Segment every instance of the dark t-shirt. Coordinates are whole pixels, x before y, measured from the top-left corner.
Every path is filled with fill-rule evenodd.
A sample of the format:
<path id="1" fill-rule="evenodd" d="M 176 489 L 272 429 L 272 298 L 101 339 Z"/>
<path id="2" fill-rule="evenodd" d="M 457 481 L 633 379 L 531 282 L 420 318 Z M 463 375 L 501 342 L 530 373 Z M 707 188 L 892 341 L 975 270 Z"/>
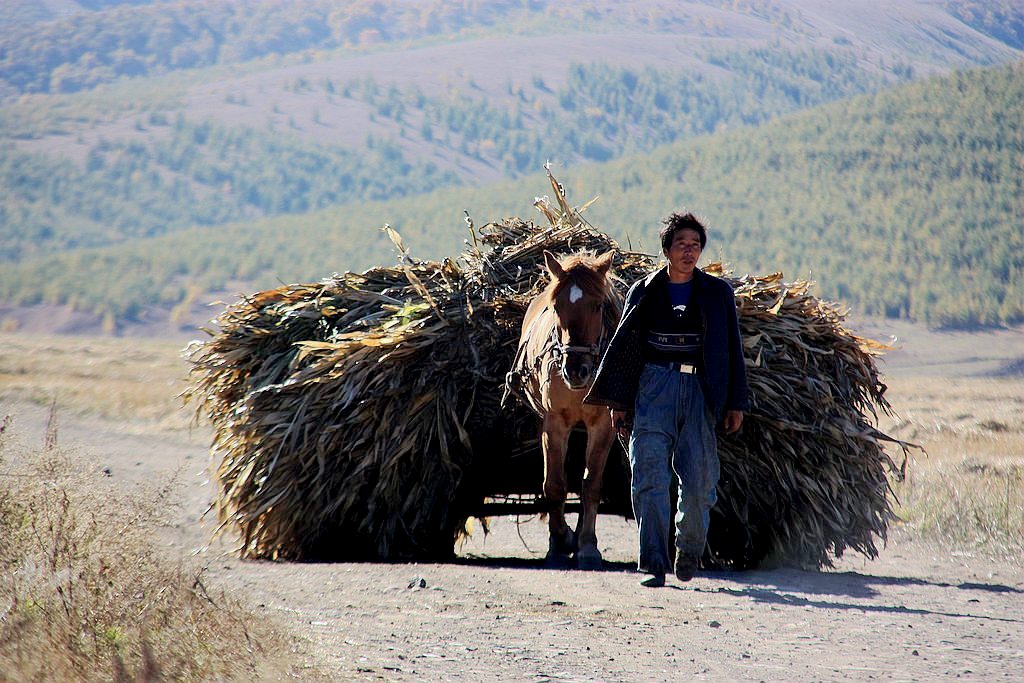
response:
<path id="1" fill-rule="evenodd" d="M 668 282 L 670 304 L 672 308 L 676 313 L 681 314 L 685 311 L 688 304 L 692 290 L 693 283 L 692 280 L 684 283 L 676 283 Z"/>
<path id="2" fill-rule="evenodd" d="M 644 354 L 645 360 L 652 362 L 664 362 L 687 363 L 699 366 L 703 353 L 703 320 L 696 306 L 690 305 L 692 281 L 680 284 L 668 282 L 662 291 L 648 300 L 645 313 L 646 333 Z"/>

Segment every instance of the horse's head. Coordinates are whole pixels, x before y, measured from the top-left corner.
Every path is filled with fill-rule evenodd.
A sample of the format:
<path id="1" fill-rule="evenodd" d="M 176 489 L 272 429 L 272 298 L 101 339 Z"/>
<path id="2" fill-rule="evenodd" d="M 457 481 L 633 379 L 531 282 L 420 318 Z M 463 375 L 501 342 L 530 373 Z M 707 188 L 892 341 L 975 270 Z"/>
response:
<path id="1" fill-rule="evenodd" d="M 560 372 L 566 385 L 574 390 L 583 389 L 591 382 L 599 361 L 604 333 L 604 308 L 610 295 L 610 284 L 608 276 L 614 254 L 611 250 L 598 257 L 581 254 L 571 255 L 560 262 L 552 253 L 544 251 L 545 264 L 552 277 L 548 291 L 557 322 L 554 350 L 560 362 Z"/>

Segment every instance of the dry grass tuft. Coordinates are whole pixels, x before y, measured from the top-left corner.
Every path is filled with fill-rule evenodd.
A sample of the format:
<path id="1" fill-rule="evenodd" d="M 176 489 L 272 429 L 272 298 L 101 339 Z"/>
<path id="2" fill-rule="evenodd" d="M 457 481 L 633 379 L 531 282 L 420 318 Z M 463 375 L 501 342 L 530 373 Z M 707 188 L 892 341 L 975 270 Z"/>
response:
<path id="1" fill-rule="evenodd" d="M 232 599 L 206 585 L 203 570 L 164 557 L 156 550 L 154 536 L 172 499 L 173 483 L 160 489 L 127 494 L 95 475 L 76 470 L 67 454 L 52 438 L 43 448 L 29 448 L 13 439 L 6 419 L 0 437 L 0 681 L 61 680 L 181 680 L 248 679 L 272 673 L 278 639 L 263 620 L 254 617 Z"/>
<path id="2" fill-rule="evenodd" d="M 944 463 L 922 469 L 896 489 L 901 501 L 899 516 L 904 519 L 912 534 L 948 549 L 973 552 L 1024 562 L 1024 494 L 1020 493 L 1024 480 L 1024 461 L 1001 465 L 964 461 L 959 464 Z"/>
<path id="3" fill-rule="evenodd" d="M 1024 404 L 1024 384 L 1019 379 L 971 378 L 942 379 L 917 377 L 892 383 L 904 416 L 894 430 L 923 444 L 929 456 L 916 459 L 905 481 L 893 484 L 899 501 L 896 511 L 901 522 L 901 534 L 948 551 L 975 554 L 1024 564 L 1024 457 L 1024 420 L 1020 409 Z"/>

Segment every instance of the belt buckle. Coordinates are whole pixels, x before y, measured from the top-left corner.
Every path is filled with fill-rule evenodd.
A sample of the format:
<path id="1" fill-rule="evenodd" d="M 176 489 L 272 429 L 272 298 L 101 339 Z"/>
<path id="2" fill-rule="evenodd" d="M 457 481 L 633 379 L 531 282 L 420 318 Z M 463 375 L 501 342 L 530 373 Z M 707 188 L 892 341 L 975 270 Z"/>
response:
<path id="1" fill-rule="evenodd" d="M 678 363 L 677 366 L 678 372 L 685 374 L 696 374 L 696 367 L 693 365 L 685 363 Z"/>

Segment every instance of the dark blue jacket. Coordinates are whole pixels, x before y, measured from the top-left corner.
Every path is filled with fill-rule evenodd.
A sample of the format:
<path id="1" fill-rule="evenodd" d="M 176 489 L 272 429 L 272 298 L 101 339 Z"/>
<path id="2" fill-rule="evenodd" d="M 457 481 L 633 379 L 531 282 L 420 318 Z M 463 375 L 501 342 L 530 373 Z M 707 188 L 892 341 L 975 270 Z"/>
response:
<path id="1" fill-rule="evenodd" d="M 727 410 L 749 411 L 749 394 L 733 290 L 726 281 L 694 269 L 691 302 L 698 306 L 703 318 L 704 332 L 703 355 L 704 371 L 700 378 L 705 398 L 717 421 L 721 420 Z M 668 280 L 667 268 L 662 268 L 633 284 L 628 293 L 619 323 L 599 366 L 593 385 L 585 399 L 586 403 L 604 405 L 617 410 L 633 411 L 640 375 L 644 365 L 643 348 L 646 330 L 640 329 L 642 316 L 637 314 L 641 303 L 655 287 L 665 287 Z"/>

